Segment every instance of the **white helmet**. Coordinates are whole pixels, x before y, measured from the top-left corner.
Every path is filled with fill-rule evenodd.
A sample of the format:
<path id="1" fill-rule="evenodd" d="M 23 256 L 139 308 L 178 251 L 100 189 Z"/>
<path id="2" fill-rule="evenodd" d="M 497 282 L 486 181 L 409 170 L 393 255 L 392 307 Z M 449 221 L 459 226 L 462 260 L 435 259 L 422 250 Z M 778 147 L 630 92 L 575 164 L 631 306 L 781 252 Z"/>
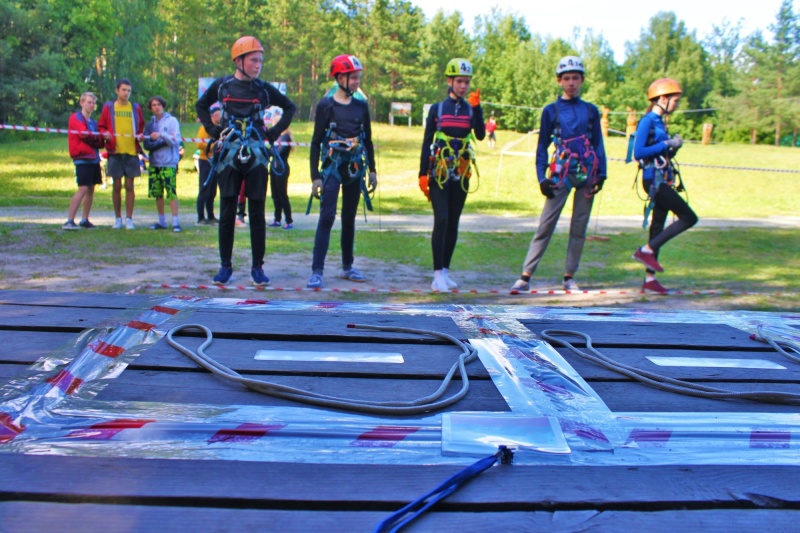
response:
<path id="1" fill-rule="evenodd" d="M 564 73 L 569 72 L 579 72 L 583 75 L 585 72 L 583 62 L 579 57 L 575 56 L 564 56 L 559 62 L 556 69 L 556 75 L 559 76 Z"/>

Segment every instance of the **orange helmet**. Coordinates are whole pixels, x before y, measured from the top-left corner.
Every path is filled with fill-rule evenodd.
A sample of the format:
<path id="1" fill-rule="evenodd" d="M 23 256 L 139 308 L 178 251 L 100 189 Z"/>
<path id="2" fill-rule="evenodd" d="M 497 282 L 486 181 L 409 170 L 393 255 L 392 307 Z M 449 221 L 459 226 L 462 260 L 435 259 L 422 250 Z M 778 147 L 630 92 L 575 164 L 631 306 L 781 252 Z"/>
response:
<path id="1" fill-rule="evenodd" d="M 231 52 L 231 59 L 233 60 L 248 53 L 259 51 L 263 53 L 264 50 L 260 42 L 255 37 L 249 36 L 240 37 L 233 45 Z"/>
<path id="2" fill-rule="evenodd" d="M 648 88 L 647 95 L 648 100 L 652 100 L 663 95 L 682 94 L 682 90 L 680 85 L 676 80 L 669 78 L 662 78 L 653 82 Z"/>

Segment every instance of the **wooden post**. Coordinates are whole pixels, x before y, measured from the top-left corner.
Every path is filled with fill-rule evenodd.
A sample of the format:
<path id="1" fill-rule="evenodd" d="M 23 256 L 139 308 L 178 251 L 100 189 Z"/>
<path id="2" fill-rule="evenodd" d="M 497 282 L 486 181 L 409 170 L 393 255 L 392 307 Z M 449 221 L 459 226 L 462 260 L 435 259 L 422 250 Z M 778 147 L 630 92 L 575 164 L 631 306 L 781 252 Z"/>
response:
<path id="1" fill-rule="evenodd" d="M 605 139 L 609 136 L 609 108 L 604 106 L 602 109 L 601 126 L 602 135 Z"/>
<path id="2" fill-rule="evenodd" d="M 631 107 L 627 107 L 628 112 L 626 126 L 626 138 L 628 138 L 635 133 L 638 122 L 637 118 L 636 113 Z"/>
<path id="3" fill-rule="evenodd" d="M 713 130 L 713 123 L 703 123 L 702 137 L 701 144 L 706 145 L 711 143 L 711 139 Z"/>

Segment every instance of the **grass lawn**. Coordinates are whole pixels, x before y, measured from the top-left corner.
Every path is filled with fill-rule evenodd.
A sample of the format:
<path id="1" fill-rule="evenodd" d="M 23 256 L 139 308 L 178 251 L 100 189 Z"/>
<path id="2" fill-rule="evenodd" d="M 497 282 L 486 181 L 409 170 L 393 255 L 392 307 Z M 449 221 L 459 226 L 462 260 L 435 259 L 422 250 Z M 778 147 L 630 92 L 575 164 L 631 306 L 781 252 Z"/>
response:
<path id="1" fill-rule="evenodd" d="M 669 271 L 659 278 L 667 286 L 771 293 L 783 292 L 797 295 L 800 282 L 800 229 L 741 229 L 715 230 L 695 228 L 663 247 L 661 259 Z M 767 218 L 773 215 L 797 216 L 800 193 L 800 174 L 709 168 L 692 165 L 729 166 L 776 169 L 800 169 L 800 150 L 767 146 L 686 144 L 679 154 L 691 204 L 701 218 Z M 185 231 L 178 240 L 167 234 L 101 231 L 66 234 L 57 227 L 38 227 L 35 243 L 27 243 L 20 224 L 0 222 L 0 250 L 19 250 L 20 246 L 32 253 L 60 253 L 110 264 L 164 252 L 167 247 L 192 248 L 199 254 L 216 254 L 216 238 L 212 231 Z M 39 134 L 37 140 L 0 144 L 0 207 L 38 207 L 64 213 L 75 188 L 72 163 L 67 154 L 65 135 Z M 500 131 L 495 151 L 479 145 L 480 188 L 468 198 L 465 213 L 525 217 L 538 214 L 544 202 L 536 184 L 533 157 L 501 155 L 499 147 L 516 142 L 512 151 L 534 153 L 537 136 Z M 376 203 L 384 214 L 430 214 L 430 207 L 416 187 L 422 128 L 376 124 L 374 133 L 380 189 Z M 518 273 L 531 235 L 524 233 L 462 233 L 452 266 L 454 270 L 479 272 L 484 286 L 508 287 Z M 585 288 L 631 287 L 640 282 L 641 268 L 628 259 L 632 250 L 644 241 L 644 232 L 634 231 L 611 235 L 608 241 L 587 241 L 578 279 Z M 359 231 L 356 241 L 356 256 L 427 269 L 430 262 L 429 235 L 421 233 Z M 611 160 L 607 184 L 593 209 L 596 216 L 638 216 L 642 211 L 642 202 L 632 188 L 635 167 Z M 299 147 L 291 154 L 290 196 L 297 216 L 303 216 L 309 191 L 308 147 Z M 313 231 L 270 232 L 267 253 L 312 255 Z M 557 285 L 563 268 L 567 235 L 556 234 L 536 278 Z M 193 173 L 191 156 L 181 162 L 178 190 L 183 213 L 190 212 L 197 190 L 197 175 Z M 748 300 L 748 309 L 797 309 L 798 296 L 766 296 Z M 618 137 L 606 140 L 608 157 L 624 159 L 627 142 Z M 297 142 L 309 142 L 312 124 L 300 122 L 292 128 Z M 111 210 L 110 191 L 96 191 L 94 210 Z M 236 248 L 249 248 L 248 233 L 237 233 Z M 138 187 L 137 210 L 153 201 L 142 198 L 143 187 Z M 196 125 L 183 125 L 183 136 L 196 136 Z M 187 142 L 186 153 L 190 156 L 195 146 Z"/>

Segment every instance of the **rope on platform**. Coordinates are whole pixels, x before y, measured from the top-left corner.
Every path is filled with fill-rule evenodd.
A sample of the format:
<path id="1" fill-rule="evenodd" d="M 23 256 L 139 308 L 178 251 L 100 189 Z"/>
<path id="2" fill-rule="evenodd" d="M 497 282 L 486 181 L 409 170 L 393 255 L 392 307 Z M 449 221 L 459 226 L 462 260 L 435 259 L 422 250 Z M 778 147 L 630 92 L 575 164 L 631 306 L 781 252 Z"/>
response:
<path id="1" fill-rule="evenodd" d="M 494 465 L 499 459 L 502 464 L 511 464 L 513 460 L 513 454 L 510 449 L 505 446 L 500 446 L 498 452 L 482 459 L 455 474 L 431 491 L 410 503 L 383 521 L 374 529 L 373 533 L 383 533 L 388 532 L 395 533 L 425 512 L 436 503 L 453 493 L 471 479 Z"/>
<path id="2" fill-rule="evenodd" d="M 541 332 L 539 336 L 552 344 L 558 344 L 568 349 L 579 356 L 603 367 L 655 388 L 676 393 L 710 399 L 737 399 L 768 403 L 785 403 L 789 404 L 800 403 L 800 394 L 766 390 L 762 391 L 742 392 L 705 386 L 688 381 L 676 379 L 623 364 L 604 355 L 592 346 L 591 337 L 583 332 L 567 330 L 548 329 Z M 584 338 L 586 344 L 586 348 L 590 353 L 583 352 L 565 340 L 556 338 L 556 336 L 567 336 Z"/>
<path id="3" fill-rule="evenodd" d="M 451 342 L 463 350 L 457 360 L 450 369 L 437 390 L 429 395 L 415 400 L 382 402 L 334 397 L 278 384 L 245 377 L 208 356 L 203 350 L 212 343 L 213 335 L 208 327 L 198 324 L 184 324 L 171 329 L 166 336 L 168 343 L 202 367 L 223 378 L 243 385 L 257 392 L 275 397 L 323 407 L 332 408 L 378 415 L 415 415 L 430 412 L 449 406 L 463 398 L 469 390 L 469 381 L 465 366 L 477 357 L 477 349 L 446 333 L 418 329 L 389 326 L 379 326 L 360 324 L 347 324 L 348 328 L 375 331 L 406 333 L 438 338 Z M 207 338 L 195 352 L 179 343 L 173 337 L 177 332 L 189 330 L 200 330 Z M 449 397 L 440 400 L 448 388 L 456 371 L 459 372 L 462 383 L 461 389 Z"/>

